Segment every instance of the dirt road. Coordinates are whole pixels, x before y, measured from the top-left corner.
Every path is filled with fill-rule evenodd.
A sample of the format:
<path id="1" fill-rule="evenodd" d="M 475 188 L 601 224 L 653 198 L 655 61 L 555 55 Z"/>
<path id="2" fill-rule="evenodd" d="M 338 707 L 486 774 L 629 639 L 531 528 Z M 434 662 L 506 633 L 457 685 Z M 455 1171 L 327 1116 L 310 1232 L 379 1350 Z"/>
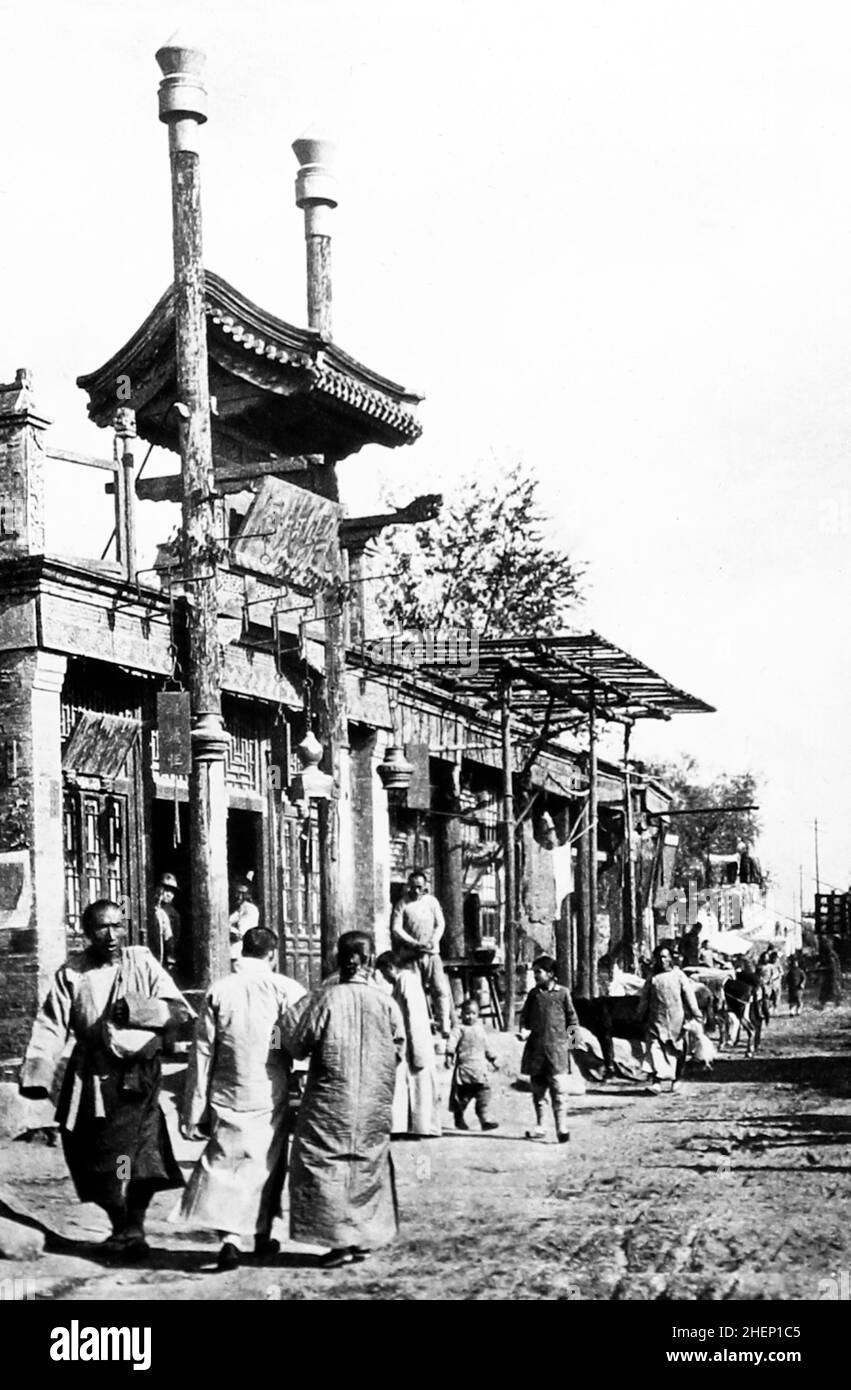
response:
<path id="1" fill-rule="evenodd" d="M 625 1082 L 600 1086 L 575 1102 L 570 1144 L 532 1143 L 523 1136 L 531 1121 L 531 1096 L 516 1086 L 520 1047 L 512 1037 L 498 1038 L 504 1068 L 496 1078 L 494 1112 L 502 1127 L 488 1136 L 445 1129 L 442 1139 L 393 1143 L 402 1227 L 398 1244 L 363 1264 L 327 1273 L 310 1266 L 310 1255 L 286 1244 L 277 1263 L 215 1274 L 216 1239 L 168 1224 L 173 1193 L 156 1198 L 150 1223 L 151 1257 L 143 1267 L 119 1268 L 103 1265 L 91 1244 L 108 1233 L 99 1209 L 77 1204 L 58 1148 L 18 1141 L 0 1146 L 0 1181 L 52 1229 L 75 1243 L 25 1267 L 0 1261 L 0 1278 L 36 1277 L 38 1297 L 63 1298 L 473 1300 L 823 1299 L 851 1268 L 851 1077 L 851 1008 L 773 1019 L 756 1061 L 739 1054 L 719 1061 L 710 1077 L 689 1079 L 675 1096 L 650 1097 Z M 175 1147 L 188 1172 L 194 1149 L 178 1142 Z"/>

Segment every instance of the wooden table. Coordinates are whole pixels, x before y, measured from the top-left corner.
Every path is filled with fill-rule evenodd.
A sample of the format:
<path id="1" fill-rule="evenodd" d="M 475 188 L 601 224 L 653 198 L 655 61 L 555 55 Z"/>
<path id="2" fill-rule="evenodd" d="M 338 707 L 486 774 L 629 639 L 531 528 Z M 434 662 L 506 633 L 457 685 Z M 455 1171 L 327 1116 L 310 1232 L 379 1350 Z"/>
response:
<path id="1" fill-rule="evenodd" d="M 451 958 L 443 961 L 445 973 L 450 978 L 460 979 L 465 997 L 475 997 L 473 987 L 476 979 L 485 979 L 488 987 L 488 999 L 480 1008 L 480 1018 L 488 1017 L 493 1019 L 495 1027 L 501 1031 L 504 1025 L 502 1008 L 496 987 L 497 973 L 505 967 L 494 962 L 483 962 L 470 958 Z"/>

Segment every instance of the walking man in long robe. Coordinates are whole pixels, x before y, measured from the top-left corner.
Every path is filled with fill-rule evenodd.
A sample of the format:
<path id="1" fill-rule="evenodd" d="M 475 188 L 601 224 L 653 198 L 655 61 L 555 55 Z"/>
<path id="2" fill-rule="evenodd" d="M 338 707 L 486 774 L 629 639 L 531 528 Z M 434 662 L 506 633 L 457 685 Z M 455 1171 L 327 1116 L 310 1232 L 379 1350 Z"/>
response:
<path id="1" fill-rule="evenodd" d="M 380 974 L 389 986 L 402 1015 L 406 1036 L 405 1052 L 397 1073 L 392 1132 L 420 1137 L 439 1137 L 442 1132 L 440 1109 L 440 1090 L 435 1050 L 435 1039 L 419 970 L 402 967 L 395 959 L 392 952 L 384 952 L 376 962 L 376 979 Z"/>
<path id="2" fill-rule="evenodd" d="M 694 988 L 688 976 L 674 964 L 671 952 L 666 947 L 658 947 L 654 953 L 653 973 L 646 983 L 640 999 L 638 1014 L 645 1022 L 645 1041 L 648 1066 L 651 1072 L 650 1090 L 655 1094 L 660 1093 L 662 1080 L 670 1080 L 672 1092 L 678 1086 L 678 1071 L 683 1061 L 685 1044 L 684 1027 L 688 1019 L 701 1021 L 701 1013 Z"/>
<path id="3" fill-rule="evenodd" d="M 188 1066 L 180 1114 L 181 1132 L 187 1140 L 209 1137 L 183 1195 L 179 1215 L 189 1225 L 216 1230 L 223 1240 L 217 1267 L 223 1271 L 238 1267 L 246 1238 L 254 1241 L 254 1254 L 271 1255 L 280 1247 L 271 1238 L 272 1221 L 280 1214 L 286 1163 L 289 1057 L 280 1047 L 281 1017 L 307 993 L 298 982 L 273 970 L 278 939 L 272 930 L 254 926 L 242 937 L 242 954 L 234 963 L 232 972 L 209 987 L 200 1013 Z"/>
<path id="4" fill-rule="evenodd" d="M 366 1258 L 371 1251 L 392 1242 L 397 1232 L 397 1213 L 390 1143 L 396 1070 L 405 1046 L 404 1026 L 397 1004 L 373 983 L 370 971 L 374 956 L 374 942 L 368 933 L 348 932 L 338 942 L 339 983 L 319 989 L 304 1006 L 296 1006 L 283 1019 L 282 1043 L 293 1058 L 310 1058 L 307 1083 L 294 1134 L 290 1171 L 290 1235 L 294 1241 L 330 1247 L 321 1263 L 331 1268 Z"/>
<path id="5" fill-rule="evenodd" d="M 143 1221 L 154 1192 L 183 1186 L 159 1103 L 164 1033 L 194 1014 L 169 975 L 146 947 L 124 947 L 122 909 L 110 900 L 99 900 L 86 907 L 81 924 L 89 945 L 61 966 L 36 1020 L 22 1070 L 19 1090 L 25 1098 L 47 1098 L 70 1035 L 77 1041 L 66 1069 L 57 1108 L 65 1156 L 80 1201 L 99 1204 L 109 1216 L 113 1231 L 103 1246 L 106 1252 L 126 1260 L 140 1259 L 148 1252 Z"/>

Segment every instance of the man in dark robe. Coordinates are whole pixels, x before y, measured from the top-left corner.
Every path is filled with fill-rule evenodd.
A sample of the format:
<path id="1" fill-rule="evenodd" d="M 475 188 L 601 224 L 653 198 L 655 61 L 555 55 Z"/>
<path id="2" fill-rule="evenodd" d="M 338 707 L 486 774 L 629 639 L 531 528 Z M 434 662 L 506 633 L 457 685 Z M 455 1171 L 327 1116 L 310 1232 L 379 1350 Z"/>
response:
<path id="1" fill-rule="evenodd" d="M 308 1079 L 293 1138 L 290 1172 L 290 1235 L 294 1241 L 331 1247 L 321 1262 L 329 1268 L 364 1259 L 374 1249 L 392 1242 L 397 1232 L 396 1203 L 390 1145 L 397 1066 L 405 1051 L 405 1033 L 399 1006 L 372 981 L 371 968 L 375 952 L 370 935 L 352 931 L 341 936 L 338 945 L 339 983 L 324 986 L 284 1015 L 281 1026 L 282 1045 L 294 1059 L 310 1058 Z"/>
<path id="2" fill-rule="evenodd" d="M 21 1073 L 20 1092 L 25 1098 L 42 1099 L 48 1096 L 70 1035 L 77 1041 L 68 1063 L 56 1107 L 65 1156 L 79 1199 L 100 1205 L 109 1216 L 113 1232 L 104 1245 L 106 1252 L 131 1261 L 148 1253 L 143 1221 L 155 1191 L 183 1186 L 159 1103 L 164 1034 L 194 1014 L 168 974 L 146 947 L 124 947 L 122 910 L 115 902 L 100 900 L 85 908 L 82 925 L 89 942 L 86 949 L 71 956 L 59 970 L 35 1023 Z"/>

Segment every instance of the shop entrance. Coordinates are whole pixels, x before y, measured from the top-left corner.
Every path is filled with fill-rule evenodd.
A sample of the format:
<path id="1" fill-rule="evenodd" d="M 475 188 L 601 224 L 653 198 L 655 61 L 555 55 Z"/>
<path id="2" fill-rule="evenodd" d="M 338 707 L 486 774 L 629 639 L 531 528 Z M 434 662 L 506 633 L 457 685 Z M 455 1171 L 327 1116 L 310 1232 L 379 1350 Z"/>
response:
<path id="1" fill-rule="evenodd" d="M 151 840 L 150 879 L 151 897 L 149 901 L 149 913 L 153 912 L 153 899 L 162 874 L 169 873 L 175 877 L 178 887 L 173 906 L 179 916 L 180 924 L 177 959 L 181 978 L 191 971 L 192 913 L 191 908 L 189 841 L 189 810 L 187 802 L 155 798 L 153 805 Z"/>
<path id="2" fill-rule="evenodd" d="M 266 926 L 265 899 L 265 886 L 263 878 L 263 864 L 262 815 L 256 812 L 230 808 L 227 817 L 227 853 L 229 893 L 234 879 L 248 879 L 252 887 L 252 896 L 260 911 L 260 923 Z"/>

